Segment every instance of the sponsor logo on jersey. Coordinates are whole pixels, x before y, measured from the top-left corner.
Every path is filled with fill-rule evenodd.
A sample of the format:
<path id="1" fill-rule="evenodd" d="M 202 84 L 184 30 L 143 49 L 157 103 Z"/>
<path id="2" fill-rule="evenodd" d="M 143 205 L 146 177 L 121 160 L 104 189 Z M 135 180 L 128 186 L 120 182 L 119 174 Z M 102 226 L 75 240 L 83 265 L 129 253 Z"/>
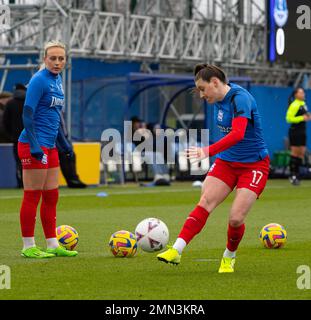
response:
<path id="1" fill-rule="evenodd" d="M 52 96 L 52 101 L 50 107 L 60 106 L 64 107 L 65 103 L 65 100 L 60 98 L 55 98 L 57 97 Z"/>
<path id="2" fill-rule="evenodd" d="M 231 132 L 232 128 L 233 127 L 227 127 L 219 125 L 217 125 L 221 132 L 226 133 L 227 133 Z"/>

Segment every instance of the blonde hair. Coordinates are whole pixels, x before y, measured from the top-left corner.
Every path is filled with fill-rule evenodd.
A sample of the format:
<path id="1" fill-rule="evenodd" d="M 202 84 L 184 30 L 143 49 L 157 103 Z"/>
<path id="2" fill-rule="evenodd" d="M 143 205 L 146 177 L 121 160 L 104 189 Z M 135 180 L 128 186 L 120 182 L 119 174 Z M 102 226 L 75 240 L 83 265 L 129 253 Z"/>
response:
<path id="1" fill-rule="evenodd" d="M 49 48 L 56 47 L 58 47 L 64 49 L 66 52 L 66 48 L 65 44 L 57 40 L 52 40 L 48 42 L 47 42 L 44 47 L 44 57 L 48 56 L 47 55 L 47 52 Z"/>
<path id="2" fill-rule="evenodd" d="M 47 55 L 47 52 L 49 48 L 56 47 L 64 49 L 66 52 L 66 48 L 65 44 L 60 41 L 56 40 L 52 40 L 48 42 L 44 45 L 44 57 L 48 56 Z M 40 71 L 46 68 L 45 63 L 42 63 L 39 68 L 39 72 Z"/>

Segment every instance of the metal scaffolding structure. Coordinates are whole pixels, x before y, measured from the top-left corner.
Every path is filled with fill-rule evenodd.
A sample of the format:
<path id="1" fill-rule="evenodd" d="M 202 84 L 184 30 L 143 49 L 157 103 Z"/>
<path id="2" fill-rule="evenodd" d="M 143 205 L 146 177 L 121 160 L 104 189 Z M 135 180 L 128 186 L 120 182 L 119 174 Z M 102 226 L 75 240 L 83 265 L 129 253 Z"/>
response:
<path id="1" fill-rule="evenodd" d="M 42 49 L 42 43 L 51 38 L 55 38 L 68 42 L 72 54 L 76 56 L 90 56 L 100 58 L 141 59 L 152 61 L 183 63 L 192 63 L 198 61 L 208 61 L 251 64 L 265 62 L 266 52 L 265 28 L 263 16 L 265 8 L 261 8 L 261 17 L 257 22 L 248 17 L 241 16 L 240 9 L 241 1 L 221 0 L 213 1 L 212 9 L 208 6 L 207 13 L 202 12 L 201 1 L 194 1 L 184 0 L 179 2 L 170 0 L 145 0 L 137 1 L 131 12 L 130 6 L 124 6 L 116 12 L 107 12 L 94 9 L 99 7 L 97 1 L 85 1 L 83 7 L 87 4 L 93 4 L 93 9 L 86 10 L 76 9 L 76 1 L 63 1 L 64 5 L 55 1 L 41 1 L 36 5 L 11 5 L 12 23 L 11 30 L 0 33 L 0 45 L 2 53 L 11 53 L 36 52 Z M 111 4 L 107 1 L 106 7 L 115 10 L 117 2 Z M 256 1 L 247 1 L 249 8 Z M 131 4 L 130 0 L 122 3 Z"/>
<path id="2" fill-rule="evenodd" d="M 310 69 L 300 67 L 293 70 L 291 66 L 277 65 L 269 66 L 266 60 L 267 54 L 267 46 L 266 9 L 264 0 L 91 0 L 87 1 L 73 0 L 39 0 L 35 1 L 17 0 L 15 4 L 10 4 L 11 14 L 11 29 L 0 31 L 0 56 L 4 57 L 8 54 L 39 54 L 41 59 L 44 42 L 51 39 L 63 40 L 68 45 L 69 61 L 73 57 L 89 57 L 110 60 L 136 60 L 160 63 L 160 71 L 188 71 L 196 63 L 202 61 L 226 66 L 232 75 L 250 75 L 255 83 L 287 85 L 289 83 L 294 83 L 305 74 L 310 74 Z M 16 66 L 5 64 L 0 67 L 7 70 Z M 5 58 L 1 59 L 6 63 Z"/>

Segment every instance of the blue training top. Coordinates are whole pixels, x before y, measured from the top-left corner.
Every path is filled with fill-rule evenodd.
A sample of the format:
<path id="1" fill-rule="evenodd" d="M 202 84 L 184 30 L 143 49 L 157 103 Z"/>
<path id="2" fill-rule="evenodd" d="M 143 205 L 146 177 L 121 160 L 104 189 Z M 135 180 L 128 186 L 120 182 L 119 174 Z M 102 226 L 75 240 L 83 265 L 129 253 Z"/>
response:
<path id="1" fill-rule="evenodd" d="M 60 113 L 64 105 L 64 94 L 62 86 L 62 79 L 60 75 L 56 75 L 45 69 L 42 70 L 37 72 L 31 79 L 27 88 L 26 98 L 24 106 L 30 107 L 33 111 L 33 119 L 35 132 L 39 145 L 49 148 L 55 147 L 55 143 L 58 133 L 60 122 Z M 26 130 L 24 129 L 19 137 L 19 141 L 25 143 L 30 143 Z"/>
<path id="2" fill-rule="evenodd" d="M 249 118 L 244 138 L 235 145 L 217 155 L 217 157 L 223 160 L 233 162 L 240 162 L 247 163 L 256 162 L 265 158 L 268 154 L 268 150 L 263 138 L 263 132 L 261 124 L 261 118 L 259 114 L 256 102 L 253 96 L 245 89 L 233 83 L 228 84 L 231 88 L 222 101 L 215 103 L 216 112 L 215 113 L 215 120 L 217 125 L 220 130 L 222 137 L 226 136 L 232 129 L 232 119 L 240 116 Z"/>

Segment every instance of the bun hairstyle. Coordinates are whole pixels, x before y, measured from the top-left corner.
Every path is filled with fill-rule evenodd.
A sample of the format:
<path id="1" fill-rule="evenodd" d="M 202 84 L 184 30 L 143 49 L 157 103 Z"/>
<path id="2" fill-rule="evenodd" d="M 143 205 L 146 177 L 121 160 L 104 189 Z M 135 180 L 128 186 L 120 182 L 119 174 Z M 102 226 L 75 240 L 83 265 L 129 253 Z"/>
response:
<path id="1" fill-rule="evenodd" d="M 228 83 L 226 75 L 224 71 L 218 67 L 214 65 L 206 64 L 199 64 L 195 66 L 194 71 L 195 81 L 201 79 L 207 82 L 210 82 L 211 78 L 214 77 L 218 78 L 222 83 L 226 84 Z"/>

